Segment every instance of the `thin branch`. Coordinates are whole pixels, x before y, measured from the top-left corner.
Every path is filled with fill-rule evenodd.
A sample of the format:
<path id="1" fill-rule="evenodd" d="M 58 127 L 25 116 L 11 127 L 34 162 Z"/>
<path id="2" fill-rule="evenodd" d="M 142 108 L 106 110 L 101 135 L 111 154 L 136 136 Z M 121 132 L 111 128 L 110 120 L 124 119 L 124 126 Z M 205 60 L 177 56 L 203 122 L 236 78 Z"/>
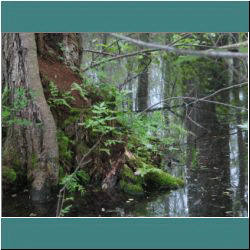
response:
<path id="1" fill-rule="evenodd" d="M 246 47 L 248 46 L 248 41 L 243 42 L 234 44 L 224 45 L 225 46 L 216 47 L 216 49 L 229 49 L 233 48 Z M 210 51 L 209 49 L 208 51 Z"/>
<path id="2" fill-rule="evenodd" d="M 106 52 L 98 51 L 87 49 L 80 49 L 83 51 L 94 53 L 105 55 L 112 56 L 112 57 L 117 56 L 115 54 L 111 54 Z"/>
<path id="3" fill-rule="evenodd" d="M 234 85 L 220 89 L 217 91 L 211 94 L 200 99 L 198 100 L 204 100 L 219 93 L 219 92 L 231 89 L 232 88 L 236 88 L 241 87 L 245 85 L 248 85 L 248 82 L 244 82 L 244 83 Z"/>
<path id="4" fill-rule="evenodd" d="M 172 46 L 178 42 L 184 39 L 185 39 L 185 38 L 190 36 L 190 33 L 187 33 L 185 34 L 180 38 L 176 40 L 169 44 L 169 46 Z"/>
<path id="5" fill-rule="evenodd" d="M 248 42 L 246 40 L 245 42 L 233 44 L 223 46 L 217 47 L 219 46 L 213 46 L 203 45 L 187 44 L 177 44 L 174 46 L 187 46 L 202 47 L 211 48 L 206 51 L 212 51 L 214 49 L 230 49 L 235 48 L 244 47 L 248 46 Z"/>
<path id="6" fill-rule="evenodd" d="M 145 53 L 158 51 L 162 49 L 146 49 L 148 50 L 144 50 L 135 52 L 129 54 L 121 55 L 114 57 L 106 59 L 103 60 L 92 65 L 91 65 L 88 67 L 82 70 L 82 72 L 85 72 L 91 68 L 96 67 L 102 64 L 110 61 L 117 60 L 127 57 L 136 56 L 136 55 Z"/>
<path id="7" fill-rule="evenodd" d="M 150 60 L 148 64 L 146 64 L 143 70 L 134 76 L 133 76 L 130 78 L 124 81 L 124 83 L 119 86 L 119 90 L 120 90 L 129 82 L 138 77 L 143 73 L 144 73 L 150 64 L 151 64 L 152 60 L 150 57 Z"/>
<path id="8" fill-rule="evenodd" d="M 153 112 L 161 110 L 165 110 L 166 109 L 173 114 L 180 118 L 184 118 L 185 117 L 172 110 L 172 108 L 181 107 L 184 105 L 177 105 L 175 106 L 170 106 L 172 107 L 167 106 L 151 109 L 150 109 L 144 112 Z M 141 111 L 132 111 L 137 113 Z"/>
<path id="9" fill-rule="evenodd" d="M 204 57 L 231 57 L 237 57 L 248 58 L 248 54 L 242 53 L 227 52 L 217 51 L 205 51 L 185 50 L 180 50 L 175 48 L 171 46 L 165 45 L 159 45 L 151 43 L 148 43 L 140 41 L 126 37 L 113 33 L 111 33 L 111 35 L 118 38 L 123 39 L 129 42 L 142 46 L 152 48 L 165 50 L 171 52 L 178 54 L 187 55 L 192 55 Z"/>
<path id="10" fill-rule="evenodd" d="M 213 103 L 221 105 L 230 107 L 238 109 L 245 110 L 247 111 L 248 109 L 245 108 L 232 105 L 220 102 L 207 100 L 203 99 L 199 99 L 194 97 L 185 97 L 181 96 L 179 97 L 175 97 L 167 98 L 157 103 L 152 105 L 139 113 L 138 116 L 146 112 L 151 109 L 151 108 L 156 106 L 160 104 L 165 102 L 166 101 L 174 99 L 180 99 L 195 100 L 195 102 L 201 101 L 206 102 Z"/>
<path id="11" fill-rule="evenodd" d="M 186 117 L 193 123 L 197 126 L 209 132 L 211 132 L 211 131 L 198 123 L 192 119 L 191 118 L 188 114 Z"/>

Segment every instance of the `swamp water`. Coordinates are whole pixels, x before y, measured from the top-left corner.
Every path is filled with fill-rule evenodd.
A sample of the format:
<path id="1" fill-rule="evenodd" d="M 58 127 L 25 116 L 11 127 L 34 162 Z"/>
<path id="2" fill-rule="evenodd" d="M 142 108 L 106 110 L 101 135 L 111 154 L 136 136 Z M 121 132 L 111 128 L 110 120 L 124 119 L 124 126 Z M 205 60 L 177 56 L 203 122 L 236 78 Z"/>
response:
<path id="1" fill-rule="evenodd" d="M 248 217 L 248 198 L 247 185 L 245 192 L 243 201 L 238 194 L 239 178 L 239 169 L 236 167 L 230 167 L 230 173 L 231 187 L 225 186 L 217 172 L 215 177 L 212 172 L 205 169 L 201 169 L 195 173 L 186 171 L 186 167 L 177 166 L 172 170 L 172 174 L 177 176 L 181 174 L 185 175 L 186 183 L 184 187 L 166 192 L 167 191 L 160 191 L 146 194 L 142 197 L 137 197 L 115 193 L 111 194 L 92 191 L 91 193 L 87 193 L 84 197 L 76 196 L 74 203 L 65 203 L 65 205 L 73 204 L 70 211 L 64 217 Z M 45 204 L 33 203 L 29 200 L 29 194 L 27 189 L 23 192 L 9 196 L 3 197 L 3 202 L 2 217 L 55 217 L 56 213 L 57 202 L 56 198 Z"/>

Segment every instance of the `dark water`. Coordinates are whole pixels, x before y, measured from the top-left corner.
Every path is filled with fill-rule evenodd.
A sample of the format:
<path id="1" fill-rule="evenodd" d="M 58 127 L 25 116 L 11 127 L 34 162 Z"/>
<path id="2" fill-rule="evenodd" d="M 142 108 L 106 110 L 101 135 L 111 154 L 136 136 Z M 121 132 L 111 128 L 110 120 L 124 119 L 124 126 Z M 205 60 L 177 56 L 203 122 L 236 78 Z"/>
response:
<path id="1" fill-rule="evenodd" d="M 176 164 L 167 170 L 173 175 L 185 178 L 186 182 L 185 186 L 176 190 L 165 192 L 156 191 L 152 193 L 145 193 L 144 195 L 136 197 L 119 193 L 107 193 L 99 192 L 93 188 L 82 197 L 76 194 L 73 201 L 67 201 L 64 206 L 72 205 L 71 209 L 63 216 L 68 217 L 248 217 L 248 176 L 241 177 L 243 172 L 239 165 L 239 159 L 236 136 L 232 136 L 230 142 L 230 150 L 228 156 L 228 164 L 212 165 L 208 168 L 204 166 L 194 169 Z M 55 194 L 54 199 L 45 204 L 30 202 L 28 189 L 22 192 L 2 197 L 2 217 L 55 217 L 57 208 L 57 194 Z"/>
<path id="2" fill-rule="evenodd" d="M 76 195 L 74 202 L 65 203 L 65 205 L 73 204 L 70 211 L 64 217 L 248 217 L 248 197 L 247 186 L 243 201 L 238 194 L 239 178 L 239 171 L 237 167 L 230 167 L 230 186 L 225 186 L 217 172 L 210 171 L 203 169 L 193 172 L 187 172 L 185 167 L 177 166 L 172 171 L 172 175 L 186 175 L 186 183 L 185 187 L 167 192 L 156 192 L 139 197 L 130 196 L 117 193 L 103 193 L 92 191 L 83 197 Z M 15 195 L 3 197 L 3 206 L 2 217 L 56 217 L 57 197 L 46 204 L 32 203 L 29 199 L 29 194 L 27 190 Z"/>

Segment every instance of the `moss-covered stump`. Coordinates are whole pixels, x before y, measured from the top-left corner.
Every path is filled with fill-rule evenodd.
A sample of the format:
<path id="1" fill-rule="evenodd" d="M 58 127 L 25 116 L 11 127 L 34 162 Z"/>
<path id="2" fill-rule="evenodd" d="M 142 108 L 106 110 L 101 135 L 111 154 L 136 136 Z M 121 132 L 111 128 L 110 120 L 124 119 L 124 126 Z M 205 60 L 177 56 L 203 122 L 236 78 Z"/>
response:
<path id="1" fill-rule="evenodd" d="M 121 172 L 121 178 L 119 183 L 122 191 L 131 195 L 143 195 L 144 193 L 143 184 L 143 180 L 141 176 L 135 176 L 133 170 L 130 168 L 129 168 L 127 164 L 125 164 Z"/>
<path id="2" fill-rule="evenodd" d="M 151 191 L 159 189 L 162 190 L 167 190 L 177 188 L 184 185 L 184 180 L 170 175 L 170 174 L 165 172 L 154 166 L 146 163 L 141 159 L 130 152 L 126 151 L 125 157 L 126 155 L 127 164 L 125 164 L 121 172 L 120 180 L 119 184 L 122 191 L 131 195 L 143 194 L 145 190 L 146 191 Z"/>
<path id="3" fill-rule="evenodd" d="M 146 187 L 147 191 L 149 191 L 157 189 L 171 189 L 179 187 L 184 185 L 184 180 L 181 179 L 170 175 L 171 174 L 161 171 L 151 171 L 144 175 L 144 180 Z"/>

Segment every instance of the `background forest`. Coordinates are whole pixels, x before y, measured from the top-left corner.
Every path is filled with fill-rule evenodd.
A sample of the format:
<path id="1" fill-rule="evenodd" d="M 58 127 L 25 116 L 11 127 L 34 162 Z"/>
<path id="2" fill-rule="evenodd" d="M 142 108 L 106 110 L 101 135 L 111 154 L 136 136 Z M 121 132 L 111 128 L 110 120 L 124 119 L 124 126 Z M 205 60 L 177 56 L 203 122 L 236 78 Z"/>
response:
<path id="1" fill-rule="evenodd" d="M 187 33 L 2 33 L 2 178 L 3 210 L 6 216 L 187 216 L 247 216 L 248 187 L 248 33 Z M 182 190 L 187 194 L 185 211 L 175 213 L 162 194 L 168 194 L 175 189 Z M 145 208 L 145 200 L 153 201 L 155 196 L 163 199 Z M 28 201 L 30 196 L 30 203 L 20 212 L 23 200 Z M 164 203 L 164 208 L 158 208 Z M 84 209 L 86 213 L 78 212 Z"/>

